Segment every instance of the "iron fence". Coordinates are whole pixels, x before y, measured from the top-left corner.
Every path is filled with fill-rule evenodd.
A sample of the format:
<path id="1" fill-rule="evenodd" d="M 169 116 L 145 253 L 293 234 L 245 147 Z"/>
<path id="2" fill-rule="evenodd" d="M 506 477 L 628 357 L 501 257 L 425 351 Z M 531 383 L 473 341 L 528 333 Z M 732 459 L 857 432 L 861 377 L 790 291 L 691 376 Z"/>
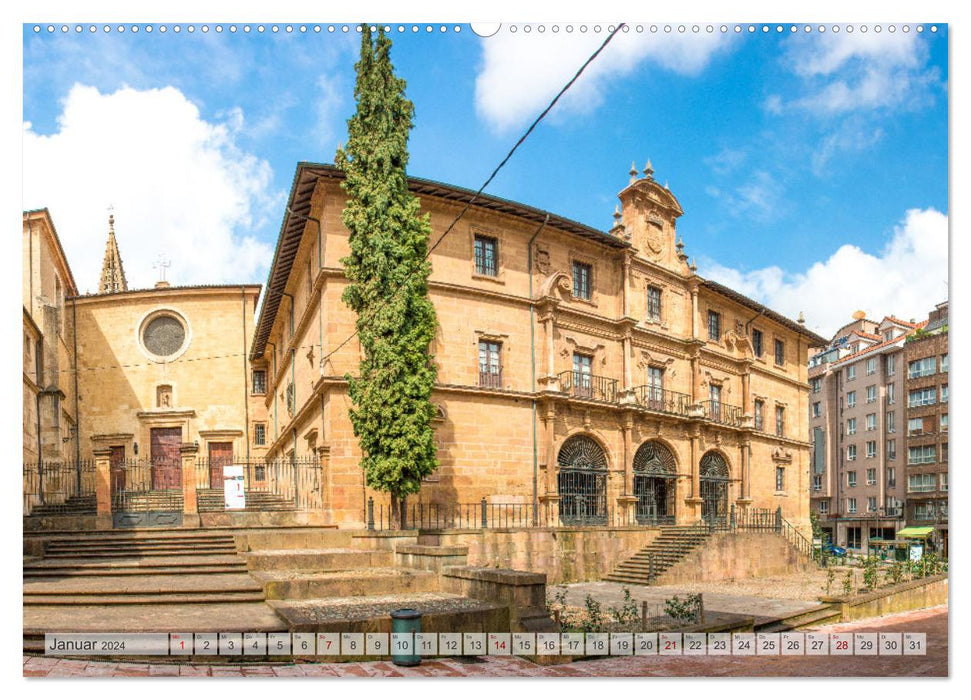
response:
<path id="1" fill-rule="evenodd" d="M 23 464 L 23 516 L 78 515 L 93 514 L 97 511 L 95 491 L 96 477 L 96 466 L 94 460 L 76 460 L 64 462 L 55 461 L 47 462 L 43 461 Z"/>
<path id="2" fill-rule="evenodd" d="M 181 458 L 157 457 L 156 458 L 113 460 L 109 466 L 112 512 L 119 513 L 164 512 L 179 512 L 183 510 L 182 467 Z"/>
<path id="3" fill-rule="evenodd" d="M 197 505 L 200 512 L 226 511 L 223 466 L 243 467 L 245 511 L 300 510 L 318 509 L 323 507 L 322 482 L 319 461 L 313 457 L 284 458 L 268 461 L 227 456 L 212 459 L 204 458 L 197 459 L 195 470 Z"/>
<path id="4" fill-rule="evenodd" d="M 616 403 L 618 398 L 617 393 L 617 380 L 606 377 L 575 371 L 562 371 L 558 376 L 560 391 L 575 397 L 590 400 Z"/>

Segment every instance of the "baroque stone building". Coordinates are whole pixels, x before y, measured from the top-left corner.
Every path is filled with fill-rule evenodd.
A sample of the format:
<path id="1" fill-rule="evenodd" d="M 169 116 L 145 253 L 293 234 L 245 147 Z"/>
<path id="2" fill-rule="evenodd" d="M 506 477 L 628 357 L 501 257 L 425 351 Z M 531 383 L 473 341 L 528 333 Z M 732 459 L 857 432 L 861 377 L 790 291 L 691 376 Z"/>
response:
<path id="1" fill-rule="evenodd" d="M 436 433 L 440 466 L 413 499 L 425 506 L 480 503 L 536 505 L 539 522 L 693 522 L 703 517 L 727 518 L 733 508 L 781 509 L 783 516 L 806 529 L 809 515 L 808 351 L 827 342 L 798 323 L 697 274 L 675 232 L 683 208 L 670 190 L 657 182 L 649 165 L 641 175 L 633 168 L 609 233 L 525 205 L 482 195 L 431 255 L 430 293 L 440 328 L 432 350 L 438 369 Z M 315 454 L 320 465 L 325 519 L 346 526 L 363 526 L 369 498 L 381 505 L 387 497 L 365 488 L 358 445 L 348 417 L 349 401 L 345 375 L 356 373 L 361 351 L 354 337 L 355 316 L 340 300 L 346 284 L 340 261 L 348 252 L 348 233 L 340 220 L 345 201 L 340 171 L 331 165 L 298 164 L 250 353 L 253 371 L 265 385 L 269 460 Z M 469 190 L 412 177 L 408 183 L 430 217 L 435 242 L 474 195 Z"/>

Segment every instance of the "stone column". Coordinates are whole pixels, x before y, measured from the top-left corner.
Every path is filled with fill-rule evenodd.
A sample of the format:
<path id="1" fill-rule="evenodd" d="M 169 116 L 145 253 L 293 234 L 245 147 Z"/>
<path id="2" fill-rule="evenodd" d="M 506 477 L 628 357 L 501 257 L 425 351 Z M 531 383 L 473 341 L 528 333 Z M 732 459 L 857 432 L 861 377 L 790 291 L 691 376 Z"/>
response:
<path id="1" fill-rule="evenodd" d="M 630 318 L 629 301 L 629 289 L 631 281 L 630 271 L 631 265 L 631 255 L 625 252 L 622 267 L 622 309 L 624 318 Z"/>
<path id="2" fill-rule="evenodd" d="M 701 518 L 700 509 L 702 502 L 700 495 L 700 469 L 699 465 L 700 455 L 700 424 L 692 423 L 690 430 L 690 446 L 691 478 L 690 495 L 684 499 L 686 507 L 685 517 L 681 522 L 693 522 Z"/>
<path id="3" fill-rule="evenodd" d="M 632 340 L 629 329 L 622 341 L 624 384 L 623 391 L 625 397 L 629 396 L 633 387 L 632 378 L 632 361 L 631 357 L 632 353 Z"/>
<path id="4" fill-rule="evenodd" d="M 623 462 L 624 466 L 622 491 L 618 499 L 618 512 L 623 516 L 623 524 L 630 525 L 635 524 L 635 508 L 637 501 L 637 497 L 633 495 L 632 441 L 633 415 L 629 412 L 625 412 L 622 421 L 623 447 Z"/>
<path id="5" fill-rule="evenodd" d="M 559 495 L 555 479 L 556 469 L 556 459 L 554 442 L 555 419 L 556 415 L 554 402 L 548 402 L 543 419 L 545 443 L 545 493 L 539 496 L 540 505 L 543 509 L 543 516 L 537 520 L 544 521 L 546 526 L 555 526 L 559 520 L 559 513 L 558 509 Z"/>
<path id="6" fill-rule="evenodd" d="M 554 336 L 555 330 L 552 312 L 551 311 L 545 320 L 547 351 L 547 375 L 550 379 L 550 384 L 556 389 L 554 377 L 555 377 L 555 347 Z"/>
<path id="7" fill-rule="evenodd" d="M 111 515 L 111 485 L 110 462 L 111 451 L 109 447 L 102 447 L 94 450 L 96 475 L 95 488 L 97 510 L 96 512 L 98 516 Z"/>
<path id="8" fill-rule="evenodd" d="M 741 376 L 742 382 L 742 413 L 747 416 L 751 416 L 753 413 L 751 405 L 750 386 L 750 369 L 747 365 Z"/>
<path id="9" fill-rule="evenodd" d="M 331 449 L 329 445 L 321 445 L 316 448 L 319 472 L 320 486 L 320 505 L 321 511 L 330 504 L 330 466 L 329 462 Z"/>
<path id="10" fill-rule="evenodd" d="M 750 440 L 747 436 L 742 438 L 740 446 L 740 464 L 741 478 L 739 496 L 735 502 L 743 509 L 751 504 L 750 461 L 751 455 Z"/>
<path id="11" fill-rule="evenodd" d="M 699 314 L 698 302 L 698 287 L 693 285 L 691 289 L 692 317 L 691 315 L 692 339 L 699 339 L 699 319 L 698 312 Z"/>
<path id="12" fill-rule="evenodd" d="M 183 514 L 194 515 L 198 513 L 196 485 L 196 463 L 199 447 L 197 443 L 183 443 L 180 449 L 182 465 Z"/>

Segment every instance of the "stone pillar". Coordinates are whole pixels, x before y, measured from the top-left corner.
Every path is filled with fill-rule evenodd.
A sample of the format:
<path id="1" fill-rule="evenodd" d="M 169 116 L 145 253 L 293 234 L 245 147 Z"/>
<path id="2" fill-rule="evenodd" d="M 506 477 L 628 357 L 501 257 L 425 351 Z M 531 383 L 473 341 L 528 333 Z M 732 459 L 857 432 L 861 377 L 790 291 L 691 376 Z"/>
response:
<path id="1" fill-rule="evenodd" d="M 746 367 L 741 377 L 742 381 L 742 413 L 747 416 L 751 416 L 753 412 L 751 405 L 750 386 L 750 368 Z"/>
<path id="2" fill-rule="evenodd" d="M 183 443 L 180 449 L 182 464 L 183 514 L 198 514 L 196 484 L 196 464 L 199 447 L 197 443 Z"/>
<path id="3" fill-rule="evenodd" d="M 699 339 L 699 319 L 698 312 L 699 314 L 698 301 L 698 287 L 693 285 L 691 289 L 692 317 L 691 315 L 692 339 Z"/>
<path id="4" fill-rule="evenodd" d="M 701 517 L 700 507 L 702 503 L 700 495 L 700 469 L 699 465 L 700 455 L 700 427 L 699 423 L 692 423 L 690 430 L 690 450 L 691 478 L 690 495 L 684 499 L 686 507 L 683 522 L 694 522 Z"/>
<path id="5" fill-rule="evenodd" d="M 691 379 L 691 387 L 690 391 L 691 395 L 691 400 L 692 404 L 700 402 L 702 398 L 700 386 L 700 360 L 697 355 L 693 355 L 690 359 Z"/>
<path id="6" fill-rule="evenodd" d="M 625 252 L 622 267 L 622 309 L 624 318 L 630 318 L 629 301 L 629 291 L 631 280 L 630 272 L 631 264 L 631 255 Z"/>
<path id="7" fill-rule="evenodd" d="M 329 462 L 331 449 L 329 445 L 321 445 L 316 448 L 316 452 L 318 463 L 320 486 L 320 508 L 323 509 L 329 505 L 331 499 L 330 484 L 330 466 Z"/>
<path id="8" fill-rule="evenodd" d="M 633 455 L 632 437 L 633 423 L 633 415 L 629 412 L 625 412 L 622 421 L 623 447 L 623 462 L 624 466 L 622 490 L 618 498 L 618 512 L 621 521 L 616 524 L 631 525 L 636 524 L 636 508 L 637 498 L 633 493 L 633 467 L 632 463 Z"/>
<path id="9" fill-rule="evenodd" d="M 629 396 L 633 387 L 632 378 L 632 349 L 632 340 L 629 329 L 622 340 L 623 356 L 623 366 L 624 386 L 623 388 L 624 396 Z"/>
<path id="10" fill-rule="evenodd" d="M 555 384 L 552 377 L 555 377 L 555 349 L 554 334 L 555 332 L 553 316 L 551 312 L 545 320 L 544 324 L 546 329 L 547 359 L 547 375 L 551 380 L 551 384 Z"/>
<path id="11" fill-rule="evenodd" d="M 542 516 L 538 520 L 548 526 L 556 526 L 559 521 L 559 496 L 555 477 L 557 468 L 554 442 L 555 420 L 556 415 L 554 402 L 548 402 L 543 420 L 545 442 L 544 446 L 545 456 L 545 493 L 539 496 L 540 505 L 543 511 Z"/>
<path id="12" fill-rule="evenodd" d="M 751 454 L 750 441 L 748 437 L 744 437 L 741 442 L 740 451 L 741 479 L 739 497 L 736 502 L 743 510 L 751 504 L 750 462 Z"/>
<path id="13" fill-rule="evenodd" d="M 111 451 L 109 447 L 102 447 L 94 450 L 96 475 L 95 488 L 97 510 L 96 512 L 98 516 L 111 515 L 111 485 L 110 462 Z"/>

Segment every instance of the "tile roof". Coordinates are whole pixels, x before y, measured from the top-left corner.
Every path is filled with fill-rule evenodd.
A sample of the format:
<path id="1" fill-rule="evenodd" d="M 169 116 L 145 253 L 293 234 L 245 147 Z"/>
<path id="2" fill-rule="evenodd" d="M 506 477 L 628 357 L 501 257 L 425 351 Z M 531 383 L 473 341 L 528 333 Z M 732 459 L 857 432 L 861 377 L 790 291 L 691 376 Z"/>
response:
<path id="1" fill-rule="evenodd" d="M 911 333 L 910 332 L 897 336 L 891 340 L 878 343 L 868 347 L 863 350 L 840 359 L 832 365 L 839 366 L 849 361 L 854 360 L 889 346 L 905 340 Z M 927 324 L 926 320 L 913 326 L 914 330 L 921 328 Z"/>

